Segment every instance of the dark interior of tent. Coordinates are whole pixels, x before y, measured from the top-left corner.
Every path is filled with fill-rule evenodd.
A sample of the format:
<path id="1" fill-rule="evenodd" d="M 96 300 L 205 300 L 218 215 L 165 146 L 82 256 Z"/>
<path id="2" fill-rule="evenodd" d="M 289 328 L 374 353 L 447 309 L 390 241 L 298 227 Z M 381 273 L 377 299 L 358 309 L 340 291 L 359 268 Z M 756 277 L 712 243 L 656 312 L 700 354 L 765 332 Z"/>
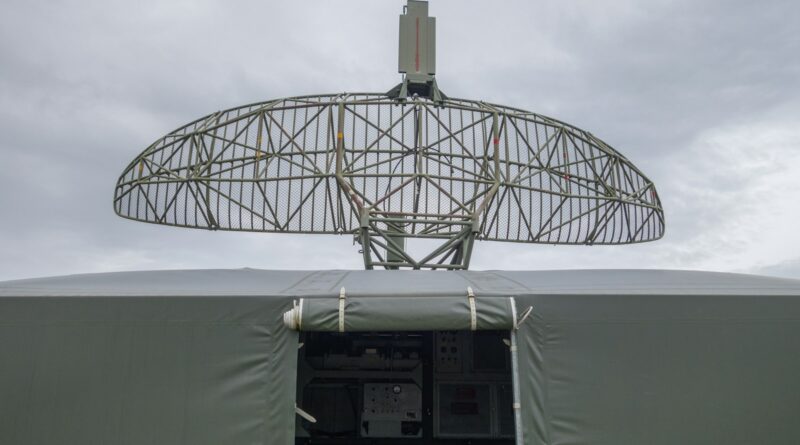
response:
<path id="1" fill-rule="evenodd" d="M 410 444 L 427 445 L 440 444 L 511 445 L 514 441 L 513 393 L 508 331 L 429 331 L 419 332 L 333 333 L 323 332 L 305 332 L 301 334 L 298 360 L 297 405 L 300 411 L 297 424 L 296 444 L 372 444 L 379 445 Z"/>

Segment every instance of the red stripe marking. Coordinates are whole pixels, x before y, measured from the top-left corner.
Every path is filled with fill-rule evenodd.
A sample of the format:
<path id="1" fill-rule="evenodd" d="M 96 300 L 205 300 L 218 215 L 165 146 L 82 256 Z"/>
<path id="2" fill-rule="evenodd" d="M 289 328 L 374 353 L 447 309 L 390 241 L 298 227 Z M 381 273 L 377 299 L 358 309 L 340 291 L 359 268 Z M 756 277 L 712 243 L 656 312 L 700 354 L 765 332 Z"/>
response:
<path id="1" fill-rule="evenodd" d="M 416 72 L 420 72 L 420 66 L 419 45 L 419 17 L 417 17 L 416 20 L 416 49 L 415 58 Z"/>

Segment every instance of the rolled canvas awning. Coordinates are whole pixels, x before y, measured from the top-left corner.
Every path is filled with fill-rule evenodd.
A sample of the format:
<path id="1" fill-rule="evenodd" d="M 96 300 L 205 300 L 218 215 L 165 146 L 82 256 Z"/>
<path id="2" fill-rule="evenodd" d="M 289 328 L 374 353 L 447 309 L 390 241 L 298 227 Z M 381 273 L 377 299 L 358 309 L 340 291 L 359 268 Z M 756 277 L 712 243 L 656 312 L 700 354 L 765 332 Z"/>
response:
<path id="1" fill-rule="evenodd" d="M 361 297 L 347 298 L 343 288 L 338 297 L 299 299 L 293 309 L 284 314 L 284 323 L 289 329 L 305 331 L 340 332 L 377 331 L 454 330 L 509 330 L 513 328 L 516 310 L 513 298 L 478 298 L 469 289 L 463 297 Z"/>

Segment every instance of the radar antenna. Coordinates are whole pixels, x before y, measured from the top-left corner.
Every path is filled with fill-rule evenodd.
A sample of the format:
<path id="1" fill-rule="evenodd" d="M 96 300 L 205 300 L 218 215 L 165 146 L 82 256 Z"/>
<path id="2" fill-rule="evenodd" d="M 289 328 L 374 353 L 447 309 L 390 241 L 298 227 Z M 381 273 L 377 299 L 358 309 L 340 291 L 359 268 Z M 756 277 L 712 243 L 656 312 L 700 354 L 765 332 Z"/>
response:
<path id="1" fill-rule="evenodd" d="M 450 98 L 440 92 L 435 81 L 435 18 L 427 16 L 427 2 L 411 0 L 400 20 L 399 72 L 404 73 L 403 82 L 387 93 L 342 93 L 276 99 L 215 112 L 173 131 L 150 145 L 127 166 L 116 184 L 114 210 L 122 217 L 150 223 L 215 230 L 352 235 L 359 244 L 365 268 L 468 269 L 475 239 L 544 244 L 628 244 L 660 239 L 664 231 L 664 213 L 654 184 L 624 156 L 591 133 L 549 117 L 511 107 L 473 100 Z M 421 253 L 409 250 L 407 240 L 424 239 L 435 246 Z"/>

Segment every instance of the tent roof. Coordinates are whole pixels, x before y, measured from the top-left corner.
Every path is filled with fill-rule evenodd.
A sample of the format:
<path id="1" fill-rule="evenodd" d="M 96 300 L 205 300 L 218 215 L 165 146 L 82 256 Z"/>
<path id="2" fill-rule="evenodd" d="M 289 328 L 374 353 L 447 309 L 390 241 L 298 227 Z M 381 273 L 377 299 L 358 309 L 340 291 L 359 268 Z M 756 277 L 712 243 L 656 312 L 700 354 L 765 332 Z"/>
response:
<path id="1" fill-rule="evenodd" d="M 661 270 L 565 270 L 543 271 L 351 271 L 336 270 L 316 271 L 289 271 L 237 269 L 233 270 L 185 270 L 120 272 L 61 276 L 0 282 L 0 297 L 27 296 L 259 296 L 305 297 L 338 295 L 339 289 L 345 286 L 348 296 L 404 296 L 421 295 L 436 296 L 463 295 L 470 285 L 478 295 L 590 294 L 667 295 L 800 295 L 800 280 L 750 275 L 712 272 Z"/>

